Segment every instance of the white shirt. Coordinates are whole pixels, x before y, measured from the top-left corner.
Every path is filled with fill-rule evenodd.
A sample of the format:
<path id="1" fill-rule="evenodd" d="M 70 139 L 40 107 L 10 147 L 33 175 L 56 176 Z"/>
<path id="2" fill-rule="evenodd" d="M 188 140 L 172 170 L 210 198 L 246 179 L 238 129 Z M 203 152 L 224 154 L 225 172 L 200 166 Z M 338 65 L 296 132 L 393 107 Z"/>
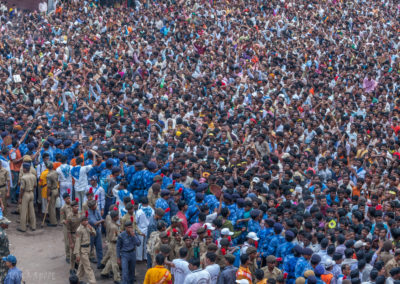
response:
<path id="1" fill-rule="evenodd" d="M 174 283 L 176 284 L 180 284 L 184 282 L 187 275 L 191 273 L 191 272 L 188 266 L 189 266 L 189 264 L 186 260 L 180 259 L 175 259 L 171 262 L 176 266 L 171 268 L 171 272 L 174 276 Z"/>
<path id="2" fill-rule="evenodd" d="M 250 245 L 247 241 L 243 244 L 243 245 L 241 249 L 240 250 L 240 255 L 241 255 L 245 254 L 247 250 Z"/>
<path id="3" fill-rule="evenodd" d="M 66 164 L 63 164 L 57 168 L 56 171 L 58 174 L 58 178 L 60 183 L 71 184 L 72 184 L 72 177 L 70 172 L 72 167 L 70 165 Z"/>
<path id="4" fill-rule="evenodd" d="M 187 275 L 183 284 L 211 284 L 211 277 L 208 271 L 199 269 L 198 270 L 192 271 L 192 273 Z"/>
<path id="5" fill-rule="evenodd" d="M 217 264 L 211 264 L 213 265 L 209 265 L 204 269 L 207 270 L 209 272 L 211 279 L 211 284 L 217 284 L 218 278 L 220 271 L 220 266 Z"/>
<path id="6" fill-rule="evenodd" d="M 105 209 L 105 192 L 103 188 L 99 185 L 96 186 L 98 187 L 94 187 L 88 184 L 87 191 L 91 188 L 93 189 L 93 193 L 95 197 L 97 196 L 98 200 L 97 198 L 98 203 L 98 207 L 97 207 L 100 211 Z"/>
<path id="7" fill-rule="evenodd" d="M 151 218 L 153 218 L 154 214 L 154 210 L 149 206 L 145 207 L 141 207 L 137 210 L 136 215 L 136 221 L 139 228 L 142 233 L 147 235 L 148 228 Z M 146 215 L 145 211 L 151 212 L 151 215 L 149 216 Z"/>
<path id="8" fill-rule="evenodd" d="M 80 191 L 84 191 L 87 189 L 88 183 L 87 175 L 89 171 L 93 168 L 91 165 L 87 165 L 89 166 L 81 166 L 79 174 L 79 178 L 77 180 L 74 176 L 75 184 L 75 191 L 82 192 Z M 79 167 L 78 165 L 77 167 Z M 74 168 L 76 168 L 75 166 Z"/>

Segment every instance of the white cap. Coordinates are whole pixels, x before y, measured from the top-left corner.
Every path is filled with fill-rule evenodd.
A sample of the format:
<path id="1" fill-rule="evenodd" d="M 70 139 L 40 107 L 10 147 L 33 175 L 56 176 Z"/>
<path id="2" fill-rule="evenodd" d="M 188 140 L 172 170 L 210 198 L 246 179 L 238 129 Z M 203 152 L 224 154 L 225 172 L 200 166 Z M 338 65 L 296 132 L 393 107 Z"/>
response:
<path id="1" fill-rule="evenodd" d="M 260 181 L 261 180 L 257 177 L 254 177 L 252 181 L 255 183 L 259 183 Z"/>
<path id="2" fill-rule="evenodd" d="M 214 228 L 211 223 L 206 223 L 205 222 L 204 227 L 206 230 L 211 230 L 211 231 L 215 230 L 215 226 Z"/>
<path id="3" fill-rule="evenodd" d="M 335 261 L 328 259 L 330 260 L 327 260 L 325 264 L 325 268 L 328 268 L 333 266 L 334 264 L 335 266 Z"/>
<path id="4" fill-rule="evenodd" d="M 366 245 L 367 243 L 360 240 L 359 240 L 354 244 L 354 248 L 356 248 L 357 249 L 362 247 Z"/>
<path id="5" fill-rule="evenodd" d="M 256 236 L 258 235 L 254 232 L 251 232 L 247 234 L 247 238 L 254 239 L 252 240 L 257 241 L 260 239 Z"/>
<path id="6" fill-rule="evenodd" d="M 221 235 L 227 235 L 231 236 L 235 233 L 231 232 L 228 228 L 223 228 L 221 231 Z"/>
<path id="7" fill-rule="evenodd" d="M 249 281 L 245 279 L 239 279 L 241 280 L 236 280 L 236 283 L 243 284 L 249 284 Z"/>

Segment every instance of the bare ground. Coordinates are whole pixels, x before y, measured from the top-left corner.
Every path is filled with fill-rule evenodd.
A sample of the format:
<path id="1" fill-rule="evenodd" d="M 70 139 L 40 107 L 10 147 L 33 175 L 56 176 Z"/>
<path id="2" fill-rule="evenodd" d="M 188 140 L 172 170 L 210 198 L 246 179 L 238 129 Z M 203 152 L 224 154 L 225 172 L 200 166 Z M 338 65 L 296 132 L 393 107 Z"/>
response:
<path id="1" fill-rule="evenodd" d="M 23 278 L 27 284 L 41 284 L 45 283 L 58 284 L 63 284 L 68 283 L 69 271 L 69 264 L 66 263 L 65 258 L 62 228 L 61 226 L 55 227 L 47 227 L 39 228 L 42 220 L 37 218 L 37 231 L 32 231 L 28 229 L 27 233 L 22 233 L 16 230 L 18 225 L 17 220 L 18 215 L 8 214 L 8 218 L 12 221 L 7 232 L 10 244 L 10 252 L 15 255 L 18 261 L 17 265 L 23 272 Z M 146 263 L 136 263 L 136 269 L 137 283 L 143 283 L 145 272 L 146 274 Z M 96 264 L 92 264 L 93 269 L 98 283 L 113 283 L 112 279 L 101 279 L 100 274 L 100 270 L 96 269 Z M 9 212 L 15 209 L 15 206 L 11 205 Z M 87 279 L 80 279 L 84 281 Z"/>

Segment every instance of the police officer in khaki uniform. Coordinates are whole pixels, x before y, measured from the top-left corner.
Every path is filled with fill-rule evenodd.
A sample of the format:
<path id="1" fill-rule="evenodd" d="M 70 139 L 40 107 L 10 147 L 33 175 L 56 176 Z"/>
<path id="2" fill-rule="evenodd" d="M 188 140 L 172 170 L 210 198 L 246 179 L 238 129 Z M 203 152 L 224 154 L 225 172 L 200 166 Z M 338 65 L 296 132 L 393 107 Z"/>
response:
<path id="1" fill-rule="evenodd" d="M 271 278 L 276 280 L 282 273 L 276 266 L 276 257 L 272 255 L 270 255 L 266 257 L 267 266 L 261 268 L 264 272 L 264 276 L 266 279 L 270 279 Z"/>
<path id="2" fill-rule="evenodd" d="M 34 191 L 37 185 L 37 177 L 30 173 L 30 169 L 31 165 L 28 163 L 23 163 L 23 170 L 24 174 L 21 180 L 20 192 L 19 199 L 19 204 L 21 204 L 21 210 L 20 227 L 16 229 L 22 232 L 26 232 L 26 228 L 27 214 L 29 214 L 29 218 L 30 226 L 33 231 L 36 230 L 36 220 L 34 208 Z"/>
<path id="3" fill-rule="evenodd" d="M 170 248 L 171 246 L 170 232 L 168 231 L 164 231 L 159 233 L 159 239 L 156 245 L 152 254 L 151 253 L 153 263 L 155 263 L 155 258 L 158 253 L 161 253 L 161 246 L 164 245 L 168 245 Z"/>
<path id="4" fill-rule="evenodd" d="M 53 169 L 53 164 L 52 162 L 48 162 L 47 161 L 46 166 L 49 171 L 47 175 L 47 194 L 48 204 L 49 221 L 48 226 L 57 226 L 56 207 L 56 200 L 59 195 L 58 173 Z"/>
<path id="5" fill-rule="evenodd" d="M 26 155 L 23 157 L 23 161 L 24 163 L 28 163 L 31 165 L 29 170 L 28 172 L 32 174 L 36 177 L 37 176 L 37 172 L 32 164 L 32 159 L 30 155 Z M 25 173 L 22 166 L 21 168 L 18 177 L 18 185 L 21 186 L 21 181 Z M 16 212 L 19 213 L 21 212 L 21 204 L 18 204 L 18 206 Z M 38 201 L 40 202 L 41 200 L 39 197 Z M 40 205 L 39 203 L 39 208 L 41 208 Z M 28 219 L 29 216 L 25 217 Z M 21 214 L 20 217 L 21 219 Z M 38 151 L 37 153 L 39 153 Z M 40 195 L 40 192 L 39 193 Z"/>
<path id="6" fill-rule="evenodd" d="M 121 219 L 121 231 L 124 231 L 125 229 L 124 224 L 129 221 L 133 223 L 133 230 L 139 235 L 145 236 L 144 235 L 139 228 L 135 220 L 134 209 L 134 205 L 130 203 L 128 203 L 125 208 L 126 208 L 127 212 Z"/>
<path id="7" fill-rule="evenodd" d="M 87 213 L 80 219 L 81 223 L 76 232 L 76 237 L 75 242 L 74 253 L 76 260 L 79 264 L 77 275 L 79 279 L 83 279 L 84 276 L 86 276 L 89 284 L 95 284 L 96 282 L 95 276 L 90 264 L 89 256 L 90 252 L 90 242 L 91 236 L 96 236 L 96 231 L 89 225 L 88 220 Z"/>
<path id="8" fill-rule="evenodd" d="M 101 276 L 108 279 L 110 271 L 114 272 L 113 273 L 113 278 L 115 282 L 121 281 L 121 279 L 119 271 L 119 267 L 117 261 L 116 248 L 116 244 L 119 232 L 119 226 L 117 223 L 119 219 L 119 214 L 117 210 L 110 212 L 111 221 L 108 225 L 107 238 L 106 236 L 107 242 L 107 253 L 109 256 L 106 262 L 102 262 L 105 266 L 101 272 Z"/>
<path id="9" fill-rule="evenodd" d="M 195 258 L 200 258 L 201 255 L 207 251 L 207 247 L 204 240 L 206 232 L 206 229 L 203 227 L 201 227 L 197 229 L 196 234 L 197 232 L 197 237 L 194 241 L 193 244 L 194 246 Z"/>
<path id="10" fill-rule="evenodd" d="M 69 194 L 70 193 L 64 193 L 62 197 L 65 203 L 64 204 L 60 210 L 60 221 L 63 226 L 64 243 L 65 245 L 66 262 L 69 263 L 70 261 L 70 250 L 68 237 L 67 224 L 66 220 L 68 215 L 72 213 L 71 200 Z"/>
<path id="11" fill-rule="evenodd" d="M 136 225 L 134 212 L 134 208 L 133 204 L 129 203 L 125 206 L 125 208 L 127 211 L 127 212 L 121 219 L 121 231 L 124 231 L 125 229 L 124 224 L 129 221 L 131 221 L 133 224 L 134 222 L 134 226 Z M 133 218 L 133 222 L 132 221 L 132 216 Z"/>
<path id="12" fill-rule="evenodd" d="M 66 223 L 68 238 L 69 245 L 70 249 L 69 253 L 70 257 L 70 273 L 74 273 L 75 271 L 75 267 L 76 261 L 74 252 L 74 248 L 76 236 L 76 232 L 80 224 L 79 206 L 79 202 L 75 200 L 71 202 L 71 204 L 72 212 L 68 215 L 67 216 Z"/>
<path id="13" fill-rule="evenodd" d="M 249 267 L 248 267 L 252 275 L 254 283 L 255 281 L 256 283 L 255 273 L 258 268 L 256 260 L 257 258 L 257 249 L 253 246 L 247 247 L 246 254 L 249 255 L 250 261 Z"/>
<path id="14" fill-rule="evenodd" d="M 0 163 L 0 198 L 2 199 L 4 207 L 4 211 L 3 213 L 4 217 L 7 213 L 7 198 L 9 197 L 10 193 L 10 178 L 9 173 L 2 165 L 2 163 Z"/>

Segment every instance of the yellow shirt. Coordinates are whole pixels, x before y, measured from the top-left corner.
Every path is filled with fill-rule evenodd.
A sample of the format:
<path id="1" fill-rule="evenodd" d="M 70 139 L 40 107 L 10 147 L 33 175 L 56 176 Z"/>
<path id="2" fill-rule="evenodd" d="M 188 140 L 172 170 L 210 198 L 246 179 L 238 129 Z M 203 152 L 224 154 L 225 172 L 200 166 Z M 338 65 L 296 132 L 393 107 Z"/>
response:
<path id="1" fill-rule="evenodd" d="M 41 173 L 39 181 L 39 186 L 41 189 L 41 194 L 42 198 L 47 198 L 47 175 L 49 171 L 48 168 Z"/>
<path id="2" fill-rule="evenodd" d="M 156 266 L 148 270 L 145 276 L 144 283 L 145 284 L 167 284 L 172 283 L 171 280 L 172 282 L 171 274 L 168 269 L 161 265 L 156 265 Z"/>

